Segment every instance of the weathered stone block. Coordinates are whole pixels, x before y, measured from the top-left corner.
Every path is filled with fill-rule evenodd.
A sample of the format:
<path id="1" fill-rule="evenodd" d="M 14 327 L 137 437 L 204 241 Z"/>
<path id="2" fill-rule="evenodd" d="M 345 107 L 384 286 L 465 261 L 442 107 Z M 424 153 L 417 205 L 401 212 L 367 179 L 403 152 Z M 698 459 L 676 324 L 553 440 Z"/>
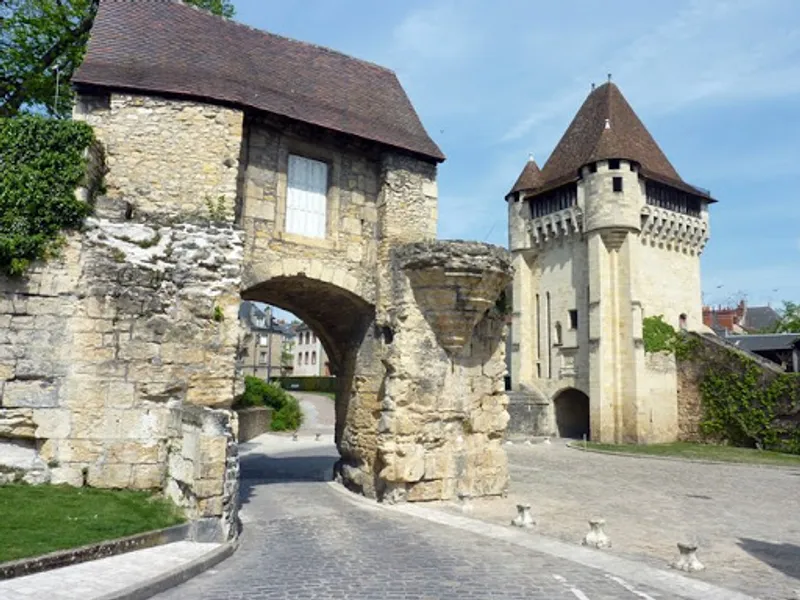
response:
<path id="1" fill-rule="evenodd" d="M 90 465 L 88 469 L 88 484 L 93 487 L 110 488 L 116 488 L 120 489 L 129 487 L 131 483 L 132 469 L 132 465 L 128 464 L 108 463 L 100 464 Z"/>
<path id="2" fill-rule="evenodd" d="M 0 438 L 17 438 L 30 439 L 34 437 L 37 425 L 33 418 L 33 409 L 0 409 Z"/>
<path id="3" fill-rule="evenodd" d="M 70 411 L 63 409 L 38 409 L 33 411 L 33 419 L 37 426 L 36 433 L 36 438 L 65 438 L 69 436 L 70 432 Z"/>
<path id="4" fill-rule="evenodd" d="M 165 465 L 159 464 L 134 464 L 131 486 L 136 489 L 149 489 L 158 490 L 162 489 L 165 476 Z"/>
<path id="5" fill-rule="evenodd" d="M 29 381 L 10 381 L 6 383 L 3 392 L 3 406 L 8 408 L 21 407 L 41 408 L 54 407 L 58 405 L 59 401 L 58 386 L 52 382 L 35 380 Z"/>

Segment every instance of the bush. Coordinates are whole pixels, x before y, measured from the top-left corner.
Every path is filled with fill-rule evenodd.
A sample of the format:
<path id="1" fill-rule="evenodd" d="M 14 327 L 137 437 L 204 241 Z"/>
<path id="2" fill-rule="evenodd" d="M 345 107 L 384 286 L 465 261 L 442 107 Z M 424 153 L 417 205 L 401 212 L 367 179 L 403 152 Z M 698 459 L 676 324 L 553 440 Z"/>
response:
<path id="1" fill-rule="evenodd" d="M 245 376 L 245 392 L 234 402 L 234 408 L 242 408 L 264 406 L 272 408 L 271 430 L 276 431 L 295 430 L 302 424 L 303 416 L 298 401 L 279 386 L 273 385 L 255 376 Z"/>
<path id="2" fill-rule="evenodd" d="M 59 245 L 62 231 L 80 228 L 91 207 L 77 198 L 75 192 L 84 177 L 86 165 L 84 152 L 93 141 L 93 132 L 86 123 L 49 119 L 34 115 L 0 119 L 0 272 L 12 275 L 21 275 L 32 261 L 48 258 Z"/>
<path id="3" fill-rule="evenodd" d="M 303 415 L 299 403 L 296 398 L 287 394 L 287 399 L 284 405 L 278 410 L 272 413 L 271 430 L 276 431 L 297 430 L 303 422 Z"/>

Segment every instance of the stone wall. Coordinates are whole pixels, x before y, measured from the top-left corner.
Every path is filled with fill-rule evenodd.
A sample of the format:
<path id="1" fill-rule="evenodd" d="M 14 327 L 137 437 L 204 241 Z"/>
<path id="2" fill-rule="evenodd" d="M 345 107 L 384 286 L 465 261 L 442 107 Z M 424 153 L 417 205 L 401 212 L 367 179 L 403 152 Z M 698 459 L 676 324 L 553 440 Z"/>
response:
<path id="1" fill-rule="evenodd" d="M 184 509 L 188 518 L 193 519 L 193 538 L 197 541 L 222 541 L 238 535 L 238 510 L 239 476 L 238 445 L 236 434 L 238 428 L 236 412 L 226 410 L 215 410 L 187 405 L 173 412 L 173 425 L 178 428 L 168 442 L 167 473 L 164 491 L 176 504 Z"/>
<path id="2" fill-rule="evenodd" d="M 107 192 L 96 201 L 96 216 L 117 219 L 146 219 L 150 222 L 169 220 L 179 214 L 185 220 L 209 218 L 209 203 L 224 222 L 233 222 L 238 187 L 243 115 L 242 111 L 190 101 L 139 95 L 114 93 L 105 96 L 106 102 L 78 102 L 74 117 L 91 125 L 104 149 L 107 166 L 105 181 Z"/>
<path id="3" fill-rule="evenodd" d="M 236 411 L 238 420 L 238 441 L 241 443 L 246 442 L 269 431 L 272 417 L 272 409 L 269 407 L 252 407 L 250 408 L 240 409 Z"/>
<path id="4" fill-rule="evenodd" d="M 690 442 L 700 442 L 707 441 L 700 428 L 703 417 L 703 397 L 701 389 L 702 382 L 709 369 L 717 369 L 723 372 L 727 370 L 740 368 L 739 364 L 742 360 L 758 367 L 761 371 L 764 383 L 787 374 L 776 364 L 759 356 L 742 351 L 721 339 L 710 335 L 688 334 L 693 347 L 688 357 L 677 362 L 677 404 L 679 440 Z M 791 430 L 797 428 L 797 406 L 800 406 L 800 380 L 797 381 L 795 398 L 776 399 L 776 424 Z"/>
<path id="5" fill-rule="evenodd" d="M 365 494 L 392 500 L 428 500 L 451 497 L 458 491 L 476 495 L 501 494 L 507 483 L 506 459 L 501 444 L 506 421 L 504 320 L 493 304 L 510 279 L 509 257 L 502 249 L 467 243 L 436 243 L 436 165 L 385 147 L 283 119 L 185 101 L 113 93 L 80 100 L 75 116 L 91 124 L 106 158 L 105 187 L 87 181 L 84 195 L 104 189 L 84 230 L 70 236 L 61 258 L 35 267 L 25 279 L 0 280 L 0 457 L 9 457 L 5 477 L 107 487 L 163 490 L 201 524 L 204 537 L 218 539 L 235 534 L 238 471 L 236 415 L 227 410 L 242 387 L 235 369 L 241 336 L 237 315 L 240 297 L 271 303 L 293 311 L 319 334 L 338 378 L 336 440 L 342 457 L 337 471 L 344 482 Z M 302 238 L 285 232 L 288 156 L 293 153 L 327 162 L 330 171 L 325 239 Z"/>
<path id="6" fill-rule="evenodd" d="M 458 492 L 478 496 L 504 494 L 508 482 L 507 461 L 501 441 L 508 419 L 505 389 L 505 319 L 493 309 L 495 300 L 510 279 L 510 257 L 503 249 L 462 242 L 431 242 L 401 246 L 393 253 L 393 302 L 384 340 L 386 373 L 378 434 L 381 484 L 385 486 L 383 496 L 390 500 L 429 500 L 453 498 Z"/>

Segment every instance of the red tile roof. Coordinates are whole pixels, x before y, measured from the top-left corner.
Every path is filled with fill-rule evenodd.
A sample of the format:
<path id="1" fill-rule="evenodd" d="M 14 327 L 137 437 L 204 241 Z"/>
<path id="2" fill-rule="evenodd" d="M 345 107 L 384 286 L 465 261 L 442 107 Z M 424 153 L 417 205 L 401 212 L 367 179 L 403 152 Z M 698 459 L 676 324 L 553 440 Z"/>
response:
<path id="1" fill-rule="evenodd" d="M 412 152 L 432 161 L 444 161 L 444 155 L 428 135 L 395 74 L 390 70 L 325 48 L 260 31 L 172 0 L 102 0 L 92 31 L 85 60 L 72 79 L 77 86 L 89 86 L 182 96 L 266 111 Z"/>
<path id="2" fill-rule="evenodd" d="M 643 176 L 677 188 L 692 194 L 708 198 L 709 194 L 705 191 L 685 183 L 660 148 L 615 84 L 608 82 L 594 89 L 584 102 L 542 169 L 540 191 L 545 191 L 577 179 L 580 168 L 593 162 L 614 158 L 634 161 L 640 165 L 640 171 Z"/>

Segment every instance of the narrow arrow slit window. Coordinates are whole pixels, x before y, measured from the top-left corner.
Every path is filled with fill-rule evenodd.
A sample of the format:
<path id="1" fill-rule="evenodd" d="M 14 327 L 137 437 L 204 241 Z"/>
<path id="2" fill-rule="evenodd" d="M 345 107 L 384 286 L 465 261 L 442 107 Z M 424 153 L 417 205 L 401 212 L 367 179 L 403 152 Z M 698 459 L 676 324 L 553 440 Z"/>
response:
<path id="1" fill-rule="evenodd" d="M 323 162 L 295 155 L 289 155 L 288 168 L 288 175 L 286 221 L 285 232 L 309 237 L 326 238 L 327 210 L 328 166 Z"/>

